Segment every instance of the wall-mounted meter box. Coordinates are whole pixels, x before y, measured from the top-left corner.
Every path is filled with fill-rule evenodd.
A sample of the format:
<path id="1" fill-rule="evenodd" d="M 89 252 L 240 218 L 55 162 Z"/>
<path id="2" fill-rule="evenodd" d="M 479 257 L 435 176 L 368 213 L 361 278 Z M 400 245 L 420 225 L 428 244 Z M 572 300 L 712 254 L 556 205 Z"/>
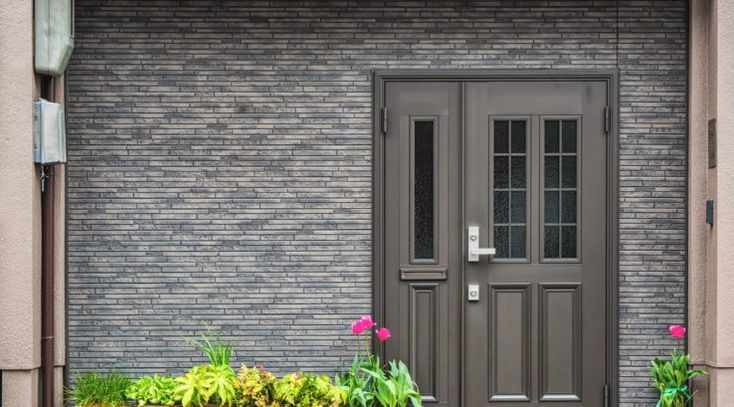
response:
<path id="1" fill-rule="evenodd" d="M 56 76 L 62 75 L 72 53 L 74 45 L 74 15 L 73 10 L 74 4 L 73 0 L 35 0 L 34 17 L 35 57 L 35 73 Z"/>
<path id="2" fill-rule="evenodd" d="M 63 105 L 50 102 L 44 99 L 38 99 L 34 104 L 34 162 L 38 164 L 54 164 L 65 163 L 67 158 L 66 153 L 66 143 L 64 109 Z"/>

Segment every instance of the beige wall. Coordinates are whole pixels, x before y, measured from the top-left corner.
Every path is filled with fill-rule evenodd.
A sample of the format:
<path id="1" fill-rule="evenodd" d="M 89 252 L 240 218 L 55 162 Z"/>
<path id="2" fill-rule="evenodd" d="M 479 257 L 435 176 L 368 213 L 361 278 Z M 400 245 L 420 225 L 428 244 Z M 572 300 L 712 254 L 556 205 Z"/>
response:
<path id="1" fill-rule="evenodd" d="M 699 391 L 696 397 L 696 406 L 729 406 L 734 392 L 734 318 L 730 313 L 734 308 L 734 205 L 734 139 L 731 135 L 734 131 L 734 23 L 734 2 L 727 0 L 691 0 L 690 102 L 689 223 L 689 303 L 690 349 L 694 363 L 704 366 L 711 372 L 710 376 L 697 380 L 695 384 Z M 717 164 L 715 168 L 708 168 L 707 122 L 716 118 L 717 144 Z M 708 198 L 714 200 L 715 215 L 713 227 L 705 223 L 705 203 Z"/>
<path id="2" fill-rule="evenodd" d="M 2 372 L 2 406 L 37 406 L 39 377 L 41 333 L 41 250 L 40 183 L 38 169 L 33 163 L 32 124 L 32 102 L 39 94 L 39 78 L 33 74 L 33 2 L 29 0 L 8 0 L 0 3 L 0 55 L 6 56 L 0 66 L 0 172 L 0 274 L 0 368 Z M 63 168 L 57 166 L 55 263 L 56 267 L 56 366 L 64 366 L 64 258 L 64 201 Z M 63 95 L 63 83 L 58 80 L 56 95 Z M 60 379 L 56 398 L 60 402 Z M 56 375 L 60 378 L 62 370 L 58 367 Z"/>
<path id="3" fill-rule="evenodd" d="M 0 367 L 4 369 L 27 369 L 37 367 L 40 361 L 40 295 L 40 193 L 36 184 L 36 169 L 32 161 L 32 103 L 35 93 L 33 65 L 32 20 L 32 2 L 28 0 L 12 0 L 4 3 L 0 18 L 0 55 L 14 55 L 4 60 L 0 67 L 0 87 L 3 93 L 0 102 L 0 179 L 0 197 L 2 204 L 0 215 L 0 285 L 3 289 L 3 294 L 0 298 L 0 309 L 14 311 L 0 313 L 0 350 Z"/>

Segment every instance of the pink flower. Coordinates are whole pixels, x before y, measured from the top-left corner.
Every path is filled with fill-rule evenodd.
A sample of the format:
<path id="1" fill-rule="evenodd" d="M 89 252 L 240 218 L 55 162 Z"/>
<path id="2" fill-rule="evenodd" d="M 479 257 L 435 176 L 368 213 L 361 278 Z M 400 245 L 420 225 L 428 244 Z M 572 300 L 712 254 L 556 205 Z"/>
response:
<path id="1" fill-rule="evenodd" d="M 391 333 L 389 329 L 385 327 L 379 329 L 375 332 L 379 340 L 384 342 L 385 341 L 391 337 Z"/>
<path id="2" fill-rule="evenodd" d="M 686 328 L 684 326 L 678 325 L 670 325 L 668 329 L 671 335 L 676 339 L 680 339 L 684 337 L 686 332 Z"/>
<path id="3" fill-rule="evenodd" d="M 361 334 L 363 332 L 368 329 L 371 329 L 375 324 L 370 316 L 363 316 L 361 319 L 352 323 L 352 332 L 357 335 Z"/>

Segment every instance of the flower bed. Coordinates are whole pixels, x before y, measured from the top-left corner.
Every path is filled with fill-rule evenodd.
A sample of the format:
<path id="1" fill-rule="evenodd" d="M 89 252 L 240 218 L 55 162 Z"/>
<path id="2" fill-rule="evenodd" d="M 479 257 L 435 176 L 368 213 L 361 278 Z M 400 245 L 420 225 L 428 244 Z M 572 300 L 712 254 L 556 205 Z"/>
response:
<path id="1" fill-rule="evenodd" d="M 378 329 L 370 316 L 365 316 L 352 324 L 352 333 L 365 337 L 365 353 L 356 355 L 349 371 L 336 375 L 334 381 L 327 376 L 301 372 L 286 375 L 280 378 L 258 366 L 249 367 L 242 364 L 238 372 L 231 368 L 232 345 L 206 335 L 194 344 L 208 356 L 210 363 L 193 367 L 181 377 L 158 376 L 144 376 L 134 380 L 115 372 L 100 374 L 93 372 L 73 377 L 73 386 L 67 390 L 67 399 L 79 407 L 124 407 L 129 399 L 139 406 L 177 406 L 190 407 L 213 406 L 264 407 L 362 407 L 379 406 L 390 407 L 421 406 L 420 395 L 406 365 L 399 361 L 392 361 L 385 365 L 381 364 L 380 360 L 369 352 L 369 337 L 363 333 L 374 333 L 381 342 L 390 338 L 390 329 L 383 327 Z"/>

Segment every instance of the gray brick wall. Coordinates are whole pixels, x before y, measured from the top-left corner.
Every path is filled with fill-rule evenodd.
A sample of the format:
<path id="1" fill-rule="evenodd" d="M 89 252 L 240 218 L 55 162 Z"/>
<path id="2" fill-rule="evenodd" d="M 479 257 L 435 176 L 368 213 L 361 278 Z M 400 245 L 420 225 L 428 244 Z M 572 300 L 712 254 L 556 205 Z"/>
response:
<path id="1" fill-rule="evenodd" d="M 345 327 L 352 318 L 370 311 L 371 269 L 371 70 L 397 68 L 620 68 L 620 389 L 622 406 L 650 406 L 646 360 L 673 347 L 663 332 L 669 322 L 683 322 L 685 307 L 686 103 L 687 13 L 684 1 L 507 1 L 467 2 L 109 1 L 76 0 L 76 49 L 68 69 L 68 363 L 71 371 L 113 367 L 129 372 L 182 372 L 195 354 L 185 341 L 208 324 L 236 343 L 237 360 L 263 363 L 278 371 L 300 368 L 331 372 L 346 364 L 358 346 Z"/>

